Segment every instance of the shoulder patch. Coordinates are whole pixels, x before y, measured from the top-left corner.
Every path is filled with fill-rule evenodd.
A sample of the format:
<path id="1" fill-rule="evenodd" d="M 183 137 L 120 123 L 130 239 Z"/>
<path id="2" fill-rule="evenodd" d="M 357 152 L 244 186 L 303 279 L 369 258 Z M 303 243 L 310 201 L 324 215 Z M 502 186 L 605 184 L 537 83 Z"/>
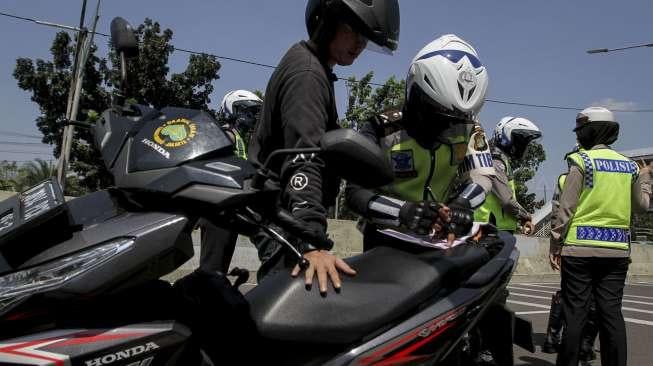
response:
<path id="1" fill-rule="evenodd" d="M 403 178 L 413 177 L 417 176 L 414 163 L 413 150 L 399 150 L 397 151 L 391 151 L 391 160 L 394 173 L 396 177 Z"/>

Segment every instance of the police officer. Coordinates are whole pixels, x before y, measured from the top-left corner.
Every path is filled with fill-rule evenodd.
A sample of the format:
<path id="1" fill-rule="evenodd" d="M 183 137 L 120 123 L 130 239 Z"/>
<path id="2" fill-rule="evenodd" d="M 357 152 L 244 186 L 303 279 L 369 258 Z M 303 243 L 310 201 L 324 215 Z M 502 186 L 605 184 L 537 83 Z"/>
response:
<path id="1" fill-rule="evenodd" d="M 575 132 L 579 143 L 584 150 L 568 156 L 569 169 L 561 194 L 558 215 L 552 223 L 552 238 L 550 253 L 550 260 L 553 267 L 561 271 L 562 306 L 567 328 L 559 351 L 556 365 L 578 366 L 582 332 L 587 320 L 591 294 L 595 296 L 601 345 L 601 364 L 607 366 L 625 366 L 627 357 L 626 328 L 621 310 L 624 285 L 629 263 L 631 214 L 633 210 L 646 210 L 649 206 L 651 165 L 640 169 L 634 162 L 608 147 L 618 139 L 619 127 L 612 112 L 602 107 L 589 107 L 577 114 Z"/>
<path id="2" fill-rule="evenodd" d="M 284 148 L 316 147 L 326 131 L 339 128 L 333 84 L 337 79 L 333 72 L 334 65 L 348 66 L 352 64 L 368 44 L 392 53 L 398 46 L 399 26 L 399 9 L 398 0 L 309 0 L 306 9 L 306 24 L 310 40 L 297 43 L 288 50 L 273 73 L 266 89 L 261 118 L 251 140 L 249 159 L 257 166 L 261 166 L 273 150 Z M 336 166 L 327 166 L 319 156 L 301 154 L 274 162 L 270 169 L 281 178 L 281 206 L 292 212 L 296 218 L 306 222 L 306 227 L 316 232 L 325 233 L 327 224 L 327 207 L 335 203 L 340 181 Z M 300 244 L 300 249 L 311 264 L 305 273 L 306 284 L 311 285 L 316 272 L 321 293 L 326 293 L 328 277 L 336 289 L 340 288 L 339 270 L 349 274 L 356 273 L 345 262 L 329 253 L 329 248 L 306 242 Z M 268 238 L 261 237 L 253 239 L 259 250 L 259 256 L 264 263 L 259 270 L 259 277 L 286 266 L 285 253 L 277 242 Z M 292 274 L 297 275 L 300 268 L 296 266 Z"/>
<path id="3" fill-rule="evenodd" d="M 472 208 L 477 207 L 485 199 L 485 191 L 482 184 L 489 190 L 490 184 L 486 176 L 494 173 L 485 135 L 474 119 L 484 103 L 488 82 L 487 70 L 481 63 L 475 50 L 470 44 L 454 35 L 445 35 L 431 42 L 419 51 L 411 63 L 406 82 L 406 101 L 402 111 L 388 112 L 375 117 L 361 126 L 360 132 L 379 144 L 386 151 L 394 169 L 395 179 L 393 183 L 377 192 L 350 185 L 347 190 L 347 198 L 351 208 L 365 218 L 364 237 L 364 250 L 380 245 L 394 245 L 395 241 L 379 233 L 377 227 L 396 227 L 424 235 L 429 234 L 437 220 L 441 228 L 459 235 L 468 231 L 473 220 Z M 454 182 L 462 175 L 467 175 L 461 192 L 454 192 Z"/>
<path id="4" fill-rule="evenodd" d="M 233 142 L 235 155 L 243 159 L 247 159 L 247 143 L 250 133 L 258 118 L 262 104 L 262 100 L 252 92 L 245 90 L 235 90 L 227 93 L 223 98 L 218 111 L 218 119 L 223 129 Z M 238 236 L 237 233 L 215 226 L 207 220 L 202 219 L 199 223 L 201 230 L 200 268 L 206 271 L 217 271 L 225 273 L 228 269 L 233 253 L 223 249 L 226 248 L 233 248 Z"/>
<path id="5" fill-rule="evenodd" d="M 542 348 L 542 352 L 547 353 L 554 353 L 558 352 L 565 326 L 562 310 L 561 297 L 561 291 L 557 291 L 552 297 L 546 336 Z M 598 334 L 597 314 L 594 298 L 591 296 L 588 320 L 584 328 L 582 338 L 579 358 L 582 365 L 596 358 L 594 347 L 595 340 Z M 557 180 L 551 203 L 552 203 L 551 220 L 552 222 L 557 220 L 559 209 L 559 198 L 567 176 L 566 173 L 560 175 Z M 573 150 L 565 155 L 565 160 L 570 155 L 579 151 L 580 147 L 577 143 Z"/>
<path id="6" fill-rule="evenodd" d="M 500 230 L 508 231 L 514 233 L 521 222 L 523 234 L 532 234 L 534 230 L 530 213 L 524 209 L 516 199 L 516 194 L 513 171 L 510 163 L 511 159 L 521 159 L 530 143 L 541 137 L 541 132 L 535 124 L 526 118 L 509 116 L 501 119 L 496 126 L 491 142 L 493 163 L 496 173 L 491 179 L 492 185 L 492 190 L 481 207 L 475 211 L 475 221 L 492 223 Z"/>
<path id="7" fill-rule="evenodd" d="M 247 160 L 247 143 L 249 136 L 259 117 L 263 102 L 256 94 L 246 90 L 235 90 L 227 93 L 223 98 L 218 111 L 218 118 L 220 122 L 224 123 L 223 128 L 231 138 L 234 144 L 234 153 L 239 157 Z"/>

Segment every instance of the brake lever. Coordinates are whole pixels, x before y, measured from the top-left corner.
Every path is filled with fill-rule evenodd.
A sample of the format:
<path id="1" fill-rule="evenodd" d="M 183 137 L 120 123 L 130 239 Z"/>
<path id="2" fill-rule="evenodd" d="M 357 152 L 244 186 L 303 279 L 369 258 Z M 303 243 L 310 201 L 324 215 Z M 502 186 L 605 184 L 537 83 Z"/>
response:
<path id="1" fill-rule="evenodd" d="M 283 244 L 283 245 L 290 250 L 297 259 L 299 267 L 303 270 L 307 269 L 310 264 L 309 262 L 288 240 L 275 230 L 261 224 L 242 214 L 238 213 L 236 215 L 237 218 L 255 226 L 259 228 L 272 237 Z M 250 214 L 255 215 L 255 214 L 248 206 L 246 209 Z"/>

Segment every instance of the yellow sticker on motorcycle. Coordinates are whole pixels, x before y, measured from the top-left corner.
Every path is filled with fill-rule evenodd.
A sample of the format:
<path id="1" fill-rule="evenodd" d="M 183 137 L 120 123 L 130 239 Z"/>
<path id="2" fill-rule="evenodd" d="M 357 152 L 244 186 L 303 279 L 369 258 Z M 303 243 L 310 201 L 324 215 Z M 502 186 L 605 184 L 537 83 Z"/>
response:
<path id="1" fill-rule="evenodd" d="M 196 136 L 197 130 L 197 125 L 190 120 L 185 118 L 180 118 L 168 121 L 167 121 L 155 130 L 153 138 L 157 143 L 164 146 L 173 148 L 182 146 L 186 144 Z"/>

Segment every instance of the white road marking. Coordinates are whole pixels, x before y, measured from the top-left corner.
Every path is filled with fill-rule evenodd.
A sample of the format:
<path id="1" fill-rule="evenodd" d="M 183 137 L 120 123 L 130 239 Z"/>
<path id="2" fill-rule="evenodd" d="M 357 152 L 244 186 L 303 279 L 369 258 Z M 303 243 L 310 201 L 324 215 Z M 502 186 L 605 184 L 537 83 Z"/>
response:
<path id="1" fill-rule="evenodd" d="M 523 315 L 540 314 L 548 314 L 549 312 L 549 310 L 543 310 L 541 311 L 531 311 L 515 312 L 516 315 Z"/>
<path id="2" fill-rule="evenodd" d="M 538 308 L 546 309 L 550 309 L 550 307 L 546 305 L 543 305 L 535 303 L 526 302 L 511 300 L 507 300 L 507 303 L 512 303 L 512 304 L 528 306 Z M 625 322 L 638 324 L 642 325 L 646 325 L 653 326 L 653 321 L 648 321 L 639 319 L 624 317 Z"/>
<path id="3" fill-rule="evenodd" d="M 507 286 L 508 290 L 509 289 L 520 291 L 528 291 L 542 293 L 546 293 L 551 295 L 554 293 L 553 292 L 541 290 L 522 288 L 515 287 L 511 286 Z M 625 299 L 621 300 L 625 303 L 629 303 L 636 304 L 653 306 L 653 302 L 648 302 L 633 300 Z M 518 295 L 520 296 L 528 296 L 536 298 L 545 299 L 550 299 L 550 297 L 540 297 L 532 295 L 520 294 Z M 514 292 L 510 292 L 511 295 Z M 514 293 L 517 295 L 519 294 L 518 293 Z M 630 296 L 628 295 L 623 295 L 626 296 Z"/>

